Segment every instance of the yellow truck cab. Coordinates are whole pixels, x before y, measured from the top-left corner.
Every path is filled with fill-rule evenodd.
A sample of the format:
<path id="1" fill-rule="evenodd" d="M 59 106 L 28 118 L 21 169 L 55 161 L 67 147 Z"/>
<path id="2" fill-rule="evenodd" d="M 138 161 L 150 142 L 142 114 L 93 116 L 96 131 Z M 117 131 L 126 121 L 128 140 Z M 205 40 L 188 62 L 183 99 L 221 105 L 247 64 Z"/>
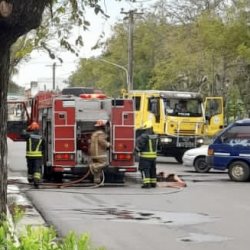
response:
<path id="1" fill-rule="evenodd" d="M 221 119 L 221 115 L 223 115 L 223 104 L 222 99 L 217 99 L 216 103 L 212 105 L 212 98 L 208 100 L 206 104 L 204 103 L 202 95 L 198 93 L 192 92 L 166 91 L 156 90 L 134 90 L 124 94 L 126 97 L 133 98 L 135 107 L 135 123 L 137 134 L 139 134 L 141 129 L 146 122 L 150 121 L 153 125 L 154 133 L 159 136 L 159 143 L 158 154 L 174 157 L 179 163 L 182 163 L 182 157 L 185 151 L 189 149 L 201 146 L 204 141 L 204 136 L 212 134 L 223 128 L 223 119 Z M 216 111 L 205 112 L 205 104 L 207 108 L 213 107 L 214 109 L 217 107 Z"/>

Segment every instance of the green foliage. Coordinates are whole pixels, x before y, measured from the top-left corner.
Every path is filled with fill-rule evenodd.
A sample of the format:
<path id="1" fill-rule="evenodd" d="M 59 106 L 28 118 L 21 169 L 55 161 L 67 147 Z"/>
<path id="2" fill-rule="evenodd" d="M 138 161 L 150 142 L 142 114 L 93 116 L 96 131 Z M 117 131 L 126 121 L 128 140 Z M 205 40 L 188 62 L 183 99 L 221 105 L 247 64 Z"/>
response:
<path id="1" fill-rule="evenodd" d="M 70 232 L 65 238 L 62 242 L 62 249 L 66 250 L 79 249 L 92 249 L 104 250 L 106 249 L 102 247 L 100 248 L 96 248 L 92 247 L 90 243 L 90 239 L 88 234 L 84 234 L 80 236 L 76 235 L 74 232 Z"/>
<path id="2" fill-rule="evenodd" d="M 69 86 L 92 86 L 104 90 L 106 93 L 114 96 L 118 95 L 121 88 L 126 88 L 126 75 L 124 71 L 106 62 L 101 61 L 99 58 L 92 58 L 88 59 L 82 59 L 80 63 L 79 69 L 69 78 Z"/>
<path id="3" fill-rule="evenodd" d="M 235 121 L 235 120 L 243 118 L 246 111 L 245 112 L 245 107 L 240 95 L 240 92 L 238 86 L 234 85 L 229 89 L 228 94 L 228 96 L 226 104 L 226 117 L 227 123 L 229 123 Z"/>
<path id="4" fill-rule="evenodd" d="M 15 205 L 13 208 L 13 213 L 12 211 L 13 217 L 13 222 L 16 224 L 23 218 L 24 214 L 25 211 L 23 207 Z"/>
<path id="5" fill-rule="evenodd" d="M 8 226 L 6 222 L 7 221 L 1 221 L 0 224 L 0 250 L 5 250 L 7 245 L 8 239 L 7 234 L 8 236 Z"/>
<path id="6" fill-rule="evenodd" d="M 0 250 L 58 250 L 105 250 L 105 247 L 94 247 L 90 240 L 90 236 L 86 233 L 79 235 L 73 232 L 69 232 L 66 236 L 62 238 L 58 238 L 57 234 L 53 227 L 46 227 L 42 226 L 38 227 L 35 227 L 31 225 L 26 226 L 25 230 L 17 237 L 15 234 L 15 228 L 12 228 L 8 220 L 4 219 L 6 217 L 2 215 L 2 219 L 0 222 Z M 14 203 L 9 205 L 9 209 L 11 213 L 13 220 L 16 226 L 18 220 L 23 216 L 24 208 L 17 206 Z"/>
<path id="7" fill-rule="evenodd" d="M 56 235 L 55 231 L 51 228 L 41 227 L 33 228 L 35 227 L 28 226 L 25 233 L 19 238 L 20 244 L 19 249 L 22 250 L 33 250 L 44 249 L 49 250 L 56 249 L 60 249 L 55 241 L 56 239 Z"/>
<path id="8" fill-rule="evenodd" d="M 11 48 L 10 68 L 10 73 L 16 73 L 15 68 L 15 67 L 23 61 L 25 61 L 29 59 L 29 56 L 32 51 L 35 47 L 34 41 L 26 35 L 25 35 L 21 37 L 20 37 L 16 42 Z"/>
<path id="9" fill-rule="evenodd" d="M 22 219 L 25 212 L 26 208 L 25 206 L 19 204 L 19 206 L 16 202 L 15 198 L 11 197 L 8 197 L 8 209 L 11 216 L 12 216 L 13 222 L 15 225 Z"/>
<path id="10" fill-rule="evenodd" d="M 199 91 L 208 96 L 213 95 L 223 96 L 227 100 L 227 89 L 235 85 L 239 86 L 239 100 L 243 100 L 246 107 L 248 89 L 250 85 L 249 75 L 250 61 L 250 43 L 249 12 L 245 12 L 250 3 L 244 0 L 233 3 L 225 3 L 225 1 L 219 1 L 215 3 L 204 1 L 187 0 L 168 4 L 163 0 L 155 4 L 151 12 L 144 14 L 143 19 L 136 19 L 134 25 L 134 34 L 133 38 L 134 50 L 134 89 L 153 89 Z M 102 63 L 101 59 L 126 67 L 128 63 L 128 28 L 126 22 L 116 24 L 113 28 L 113 34 L 106 42 L 103 54 L 87 63 L 83 58 L 77 70 L 72 74 L 69 81 L 70 85 L 81 84 L 87 87 L 91 81 L 94 86 L 100 87 L 112 95 L 116 95 L 119 88 L 126 88 L 126 77 L 124 71 L 113 66 Z"/>
<path id="11" fill-rule="evenodd" d="M 90 238 L 88 234 L 84 234 L 79 236 L 72 232 L 69 233 L 66 237 L 59 240 L 57 237 L 56 232 L 53 228 L 43 227 L 37 227 L 27 226 L 25 232 L 19 237 L 19 242 L 15 242 L 12 237 L 6 237 L 9 233 L 8 228 L 9 228 L 7 223 L 2 223 L 0 226 L 0 250 L 5 250 L 6 248 L 9 250 L 73 250 L 71 249 L 78 250 L 105 250 L 105 247 L 93 247 L 90 241 Z"/>
<path id="12" fill-rule="evenodd" d="M 61 1 L 56 0 L 52 1 L 43 1 L 49 3 L 44 12 L 42 21 L 39 27 L 28 34 L 20 37 L 12 47 L 11 51 L 10 74 L 14 74 L 18 73 L 17 66 L 23 61 L 29 60 L 32 51 L 37 50 L 46 51 L 51 59 L 58 59 L 61 63 L 63 60 L 60 56 L 60 52 L 66 50 L 71 52 L 77 56 L 79 55 L 79 50 L 84 44 L 84 31 L 88 30 L 91 24 L 86 18 L 86 8 L 90 13 L 93 9 L 93 14 L 97 15 L 101 15 L 105 18 L 108 18 L 100 4 L 100 0 L 93 1 L 91 0 L 81 1 L 69 0 Z M 77 28 L 79 29 L 79 35 L 75 37 L 74 33 Z"/>

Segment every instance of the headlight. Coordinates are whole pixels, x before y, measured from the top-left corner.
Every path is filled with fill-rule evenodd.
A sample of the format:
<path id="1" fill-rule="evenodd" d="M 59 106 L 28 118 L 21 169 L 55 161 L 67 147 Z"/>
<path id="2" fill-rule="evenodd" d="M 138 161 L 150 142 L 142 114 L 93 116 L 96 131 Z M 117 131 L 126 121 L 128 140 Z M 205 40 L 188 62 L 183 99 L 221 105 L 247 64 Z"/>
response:
<path id="1" fill-rule="evenodd" d="M 197 140 L 198 145 L 199 144 L 203 144 L 204 143 L 204 139 L 201 138 Z"/>
<path id="2" fill-rule="evenodd" d="M 164 143 L 171 143 L 172 142 L 172 138 L 161 138 L 161 142 Z"/>

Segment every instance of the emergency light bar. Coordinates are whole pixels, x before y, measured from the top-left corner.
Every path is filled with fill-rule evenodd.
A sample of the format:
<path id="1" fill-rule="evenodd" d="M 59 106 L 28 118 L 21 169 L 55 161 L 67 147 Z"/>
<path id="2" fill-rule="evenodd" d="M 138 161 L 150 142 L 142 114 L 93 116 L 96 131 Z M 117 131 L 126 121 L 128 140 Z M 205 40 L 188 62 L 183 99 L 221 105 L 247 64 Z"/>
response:
<path id="1" fill-rule="evenodd" d="M 80 94 L 80 98 L 85 99 L 104 99 L 108 97 L 104 94 L 98 93 L 100 94 Z"/>

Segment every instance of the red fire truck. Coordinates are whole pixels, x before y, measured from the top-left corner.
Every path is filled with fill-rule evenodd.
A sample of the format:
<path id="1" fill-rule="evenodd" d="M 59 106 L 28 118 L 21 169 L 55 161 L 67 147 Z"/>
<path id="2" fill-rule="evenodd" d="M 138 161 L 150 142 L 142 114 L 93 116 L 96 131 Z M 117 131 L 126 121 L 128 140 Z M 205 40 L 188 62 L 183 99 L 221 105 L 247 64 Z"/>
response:
<path id="1" fill-rule="evenodd" d="M 81 94 L 80 96 L 55 94 L 51 92 L 45 91 L 37 94 L 31 101 L 30 114 L 26 115 L 27 121 L 17 121 L 12 119 L 8 121 L 8 137 L 15 141 L 19 141 L 23 140 L 21 135 L 23 130 L 33 121 L 39 122 L 40 127 L 40 131 L 45 141 L 45 146 L 43 170 L 43 179 L 48 180 L 60 181 L 66 176 L 78 176 L 88 173 L 89 156 L 88 151 L 91 133 L 95 130 L 94 126 L 97 120 L 108 120 L 106 129 L 112 148 L 109 152 L 109 165 L 105 170 L 105 179 L 110 181 L 123 180 L 124 172 L 135 172 L 137 169 L 134 164 L 134 157 L 135 131 L 134 122 L 133 99 L 115 99 L 106 97 L 103 93 L 91 94 Z M 27 112 L 27 102 L 22 102 L 23 107 Z M 13 102 L 8 102 L 9 105 L 13 105 Z"/>

